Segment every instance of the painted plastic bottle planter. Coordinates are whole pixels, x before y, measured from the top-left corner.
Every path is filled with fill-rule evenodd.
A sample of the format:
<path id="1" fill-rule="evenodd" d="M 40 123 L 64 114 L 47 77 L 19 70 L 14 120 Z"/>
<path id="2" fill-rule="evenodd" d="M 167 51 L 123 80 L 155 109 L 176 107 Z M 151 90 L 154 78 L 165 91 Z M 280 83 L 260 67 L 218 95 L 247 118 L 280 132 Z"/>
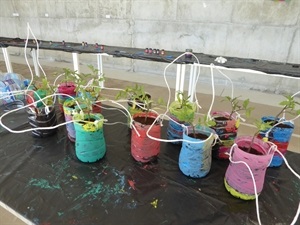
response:
<path id="1" fill-rule="evenodd" d="M 178 120 L 177 118 L 171 115 L 170 118 L 167 129 L 167 136 L 168 140 L 173 140 L 182 139 L 183 137 L 183 129 L 182 125 L 188 126 L 189 124 Z M 173 144 L 182 144 L 182 141 L 177 141 L 175 142 L 170 142 Z"/>
<path id="2" fill-rule="evenodd" d="M 70 99 L 66 99 L 63 105 L 63 106 L 65 121 L 68 122 L 73 120 L 73 118 L 72 114 L 74 110 L 77 111 L 79 110 L 77 105 L 75 101 L 79 101 L 80 106 L 83 110 L 85 109 L 85 105 L 80 103 L 80 99 L 76 98 L 75 99 L 69 98 Z M 76 138 L 76 133 L 74 125 L 74 123 L 67 123 L 66 126 L 67 131 L 69 140 L 73 142 L 75 142 Z M 98 113 L 99 109 L 99 107 L 93 107 L 92 113 Z M 99 104 L 101 104 L 100 102 Z"/>
<path id="3" fill-rule="evenodd" d="M 182 172 L 187 176 L 195 178 L 200 178 L 206 176 L 209 172 L 211 167 L 212 155 L 212 146 L 215 141 L 215 131 L 207 127 L 202 127 L 198 126 L 194 129 L 196 134 L 205 135 L 200 139 L 192 137 L 191 138 L 191 134 L 193 134 L 193 129 L 189 126 L 183 134 L 183 139 L 182 146 L 179 157 L 179 167 Z"/>
<path id="4" fill-rule="evenodd" d="M 190 108 L 181 108 L 181 104 L 177 101 L 175 101 L 170 104 L 169 110 L 170 112 L 170 118 L 167 129 L 167 136 L 168 140 L 172 140 L 181 139 L 183 138 L 183 127 L 182 125 L 188 126 L 190 124 L 185 121 L 193 121 L 194 115 L 196 110 L 195 105 L 194 106 L 191 102 Z M 173 144 L 182 144 L 181 140 L 176 142 L 170 142 Z"/>
<path id="5" fill-rule="evenodd" d="M 74 83 L 72 82 L 63 82 L 65 83 L 61 83 L 58 87 L 58 93 L 62 94 L 66 94 L 71 96 L 74 97 L 76 96 L 76 92 L 75 91 L 76 87 Z M 58 100 L 59 108 L 61 112 L 64 112 L 63 107 L 63 103 L 66 102 L 64 101 L 70 97 L 63 95 L 59 95 Z"/>
<path id="6" fill-rule="evenodd" d="M 274 153 L 274 149 L 270 143 L 262 141 L 261 139 L 255 138 L 252 148 L 254 148 L 249 152 L 247 152 L 251 142 L 252 137 L 248 136 L 240 136 L 242 137 L 237 137 L 235 141 L 236 145 L 232 146 L 231 159 L 233 162 L 230 162 L 225 174 L 224 184 L 227 191 L 231 193 L 235 197 L 240 198 L 244 200 L 251 200 L 255 199 L 255 191 L 252 177 L 250 172 L 245 163 L 248 165 L 254 177 L 258 195 L 260 194 L 263 188 L 265 177 L 265 173 Z M 244 163 L 232 163 L 234 162 L 244 162 Z"/>
<path id="7" fill-rule="evenodd" d="M 70 98 L 65 100 L 63 106 L 65 121 L 68 122 L 73 120 L 72 113 L 76 106 L 75 100 L 74 100 Z M 75 142 L 76 135 L 75 130 L 74 123 L 67 123 L 66 126 L 67 131 L 69 140 L 73 142 Z"/>
<path id="8" fill-rule="evenodd" d="M 140 136 L 139 137 L 137 133 L 133 127 L 132 129 L 131 134 L 131 154 L 134 159 L 139 162 L 145 163 L 156 160 L 160 152 L 160 142 L 150 139 L 146 134 L 148 130 L 150 136 L 157 138 L 161 138 L 161 127 L 159 123 L 153 125 L 151 129 L 149 129 L 152 124 L 157 117 L 158 116 L 154 113 L 141 112 L 143 113 L 138 113 L 133 116 L 133 121 L 134 119 L 133 125 L 138 132 Z"/>
<path id="9" fill-rule="evenodd" d="M 239 119 L 229 119 L 230 114 L 227 112 L 213 112 L 212 115 L 216 124 L 212 129 L 214 129 L 216 133 L 219 137 L 220 141 L 216 143 L 217 144 L 213 146 L 213 156 L 214 158 L 223 159 L 228 159 L 228 154 L 231 147 L 234 143 L 235 138 L 236 138 L 240 121 Z"/>
<path id="10" fill-rule="evenodd" d="M 276 145 L 277 145 L 277 149 L 284 155 L 287 151 L 289 143 L 290 140 L 294 130 L 294 124 L 290 122 L 287 121 L 283 123 L 276 126 L 272 127 L 268 135 L 268 140 Z M 282 157 L 276 151 L 271 162 L 270 167 L 278 167 L 282 165 L 283 161 Z M 279 119 L 272 116 L 268 116 L 266 117 L 262 117 L 262 121 L 266 122 L 270 121 L 274 121 L 278 122 Z M 259 135 L 257 136 L 260 138 L 264 138 L 269 130 L 265 130 L 267 131 L 261 131 Z"/>
<path id="11" fill-rule="evenodd" d="M 37 115 L 37 113 L 30 110 L 27 110 L 29 123 L 32 128 L 47 127 L 52 127 L 56 125 L 57 125 L 57 120 L 56 116 L 55 107 L 49 107 L 49 111 L 51 112 L 47 112 L 44 107 L 42 108 L 38 108 L 39 112 Z M 34 137 L 41 137 L 39 138 L 47 137 L 53 135 L 56 131 L 57 129 L 55 128 L 53 129 L 33 130 L 32 133 Z"/>
<path id="12" fill-rule="evenodd" d="M 93 163 L 103 158 L 106 152 L 106 144 L 104 136 L 103 127 L 103 116 L 100 114 L 90 114 L 90 121 L 88 121 L 88 115 L 85 116 L 85 121 L 79 122 L 74 121 L 75 131 L 76 135 L 75 150 L 76 155 L 79 160 L 83 162 Z M 94 121 L 99 121 L 95 125 Z"/>

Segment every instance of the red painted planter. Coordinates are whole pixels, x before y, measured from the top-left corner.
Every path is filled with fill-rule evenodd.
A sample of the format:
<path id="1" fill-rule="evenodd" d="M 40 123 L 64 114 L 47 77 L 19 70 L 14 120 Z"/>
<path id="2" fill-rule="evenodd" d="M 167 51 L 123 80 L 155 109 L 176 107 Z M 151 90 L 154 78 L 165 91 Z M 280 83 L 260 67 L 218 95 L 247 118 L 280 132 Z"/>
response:
<path id="1" fill-rule="evenodd" d="M 58 93 L 70 95 L 70 96 L 75 97 L 76 95 L 75 89 L 76 87 L 74 83 L 72 82 L 63 82 L 65 83 L 61 83 L 58 88 Z M 69 98 L 68 96 L 61 95 L 60 94 L 58 98 L 59 108 L 60 110 L 63 114 L 63 104 L 65 100 Z"/>
<path id="2" fill-rule="evenodd" d="M 149 128 L 152 127 L 149 131 L 149 135 L 156 138 L 161 138 L 161 127 L 159 123 L 155 124 L 151 127 L 151 125 L 158 115 L 151 113 L 141 112 L 143 113 L 138 113 L 133 116 L 133 121 L 134 119 L 133 125 L 140 135 L 139 137 L 134 128 L 132 128 L 131 143 L 131 154 L 136 161 L 140 162 L 145 163 L 156 160 L 159 154 L 160 150 L 160 142 L 150 139 L 146 134 Z M 143 123 L 146 116 L 147 116 L 148 125 Z"/>

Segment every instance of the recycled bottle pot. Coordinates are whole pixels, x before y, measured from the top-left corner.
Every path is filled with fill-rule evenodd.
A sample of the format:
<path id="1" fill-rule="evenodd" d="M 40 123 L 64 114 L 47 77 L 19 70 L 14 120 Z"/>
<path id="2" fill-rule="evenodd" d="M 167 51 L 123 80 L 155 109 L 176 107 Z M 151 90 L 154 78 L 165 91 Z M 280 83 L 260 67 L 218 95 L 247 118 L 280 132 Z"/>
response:
<path id="1" fill-rule="evenodd" d="M 255 199 L 255 192 L 253 180 L 251 174 L 252 173 L 255 181 L 255 185 L 257 190 L 257 194 L 259 195 L 263 188 L 265 177 L 265 173 L 274 153 L 274 148 L 271 143 L 265 142 L 260 139 L 256 138 L 254 140 L 252 150 L 248 152 L 244 149 L 248 149 L 253 138 L 249 136 L 240 136 L 242 137 L 237 137 L 230 153 L 231 154 L 230 163 L 226 171 L 224 181 L 225 187 L 229 193 L 230 193 L 235 197 L 240 198 L 244 200 L 251 200 Z M 249 168 L 252 172 L 250 174 Z"/>
<path id="2" fill-rule="evenodd" d="M 168 123 L 167 132 L 167 139 L 169 140 L 173 140 L 182 139 L 183 137 L 183 127 L 182 125 L 188 126 L 189 124 L 183 121 L 179 121 L 175 116 L 170 115 L 170 119 L 171 118 Z M 173 144 L 182 144 L 182 141 L 173 141 L 175 142 L 170 142 Z"/>
<path id="3" fill-rule="evenodd" d="M 193 137 L 194 133 L 192 127 L 188 127 L 183 134 L 183 138 L 182 147 L 179 156 L 179 167 L 182 173 L 188 176 L 195 178 L 200 178 L 206 176 L 209 172 L 211 167 L 212 155 L 212 146 L 215 141 L 215 131 L 208 127 L 196 126 L 195 131 L 196 137 L 202 135 L 201 139 Z"/>
<path id="4" fill-rule="evenodd" d="M 266 137 L 266 133 L 269 132 L 268 135 L 268 140 L 276 145 L 278 150 L 284 155 L 287 151 L 290 140 L 294 130 L 294 124 L 288 121 L 287 121 L 280 124 L 269 129 L 270 130 L 261 131 L 257 137 L 262 138 Z M 283 163 L 283 159 L 281 155 L 279 153 L 275 152 L 269 167 L 280 167 Z M 280 118 L 276 118 L 272 116 L 265 116 L 267 117 L 262 117 L 262 119 L 261 120 L 265 122 L 270 121 L 274 121 L 278 122 Z"/>
<path id="5" fill-rule="evenodd" d="M 58 87 L 58 94 L 66 94 L 73 97 L 77 96 L 75 91 L 76 87 L 74 83 L 72 82 L 63 82 L 65 83 L 61 83 Z M 70 97 L 63 95 L 59 95 L 58 98 L 58 102 L 59 108 L 62 113 L 64 112 L 63 105 L 66 99 L 70 98 Z"/>
<path id="6" fill-rule="evenodd" d="M 88 121 L 88 115 L 85 115 L 85 122 L 80 122 L 74 121 L 75 132 L 76 134 L 75 148 L 75 152 L 77 157 L 80 161 L 88 163 L 92 163 L 97 161 L 104 157 L 106 150 L 106 144 L 104 136 L 103 127 L 103 121 L 98 123 L 102 123 L 95 126 L 93 125 L 95 120 L 102 120 L 103 116 L 100 114 L 90 114 L 91 121 Z"/>
<path id="7" fill-rule="evenodd" d="M 219 137 L 219 141 L 213 146 L 213 150 L 212 153 L 214 158 L 221 159 L 227 159 L 229 158 L 228 154 L 232 145 L 234 144 L 234 141 L 237 135 L 238 129 L 240 122 L 240 120 L 235 118 L 229 119 L 230 115 L 231 114 L 227 112 L 223 112 L 217 111 L 219 112 L 213 112 L 212 115 L 213 118 L 216 123 L 217 124 L 211 128 L 214 129 L 216 133 Z"/>
<path id="8" fill-rule="evenodd" d="M 71 122 L 66 124 L 66 128 L 69 140 L 73 142 L 75 142 L 76 136 L 74 124 L 75 123 L 69 121 L 73 121 L 72 113 L 74 109 L 75 101 L 73 99 L 69 98 L 64 101 L 63 107 L 65 120 L 67 122 Z"/>
<path id="9" fill-rule="evenodd" d="M 151 127 L 151 125 L 157 117 L 157 114 L 149 112 L 140 112 L 142 113 L 137 113 L 133 115 L 133 121 L 134 119 L 133 126 L 136 128 L 132 128 L 131 134 L 131 154 L 134 159 L 139 162 L 145 163 L 156 160 L 160 152 L 160 142 L 149 138 L 147 135 L 147 131 L 149 131 L 149 135 L 156 138 L 161 138 L 161 127 L 159 123 L 155 124 Z M 148 121 L 145 125 L 144 121 Z M 138 136 L 137 131 L 140 134 Z M 137 130 L 136 133 L 135 129 Z"/>
<path id="10" fill-rule="evenodd" d="M 32 128 L 48 127 L 52 127 L 56 125 L 57 125 L 57 120 L 56 116 L 55 107 L 51 107 L 53 106 L 49 107 L 49 113 L 46 113 L 45 107 L 39 109 L 40 112 L 37 114 L 29 109 L 28 112 L 27 110 L 29 123 Z M 55 128 L 53 129 L 45 129 L 41 130 L 37 129 L 38 130 L 33 130 L 32 133 L 34 137 L 38 137 L 42 138 L 50 136 L 54 134 L 56 134 L 55 133 L 57 129 Z"/>

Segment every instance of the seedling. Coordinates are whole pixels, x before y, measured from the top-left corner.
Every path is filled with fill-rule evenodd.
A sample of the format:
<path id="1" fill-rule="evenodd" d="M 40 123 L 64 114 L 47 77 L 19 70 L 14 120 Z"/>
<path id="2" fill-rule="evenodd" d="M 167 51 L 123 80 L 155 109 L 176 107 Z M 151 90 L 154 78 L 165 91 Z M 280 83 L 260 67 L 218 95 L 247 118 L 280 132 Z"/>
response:
<path id="1" fill-rule="evenodd" d="M 281 114 L 283 114 L 285 112 L 290 113 L 288 114 L 293 115 L 295 116 L 300 115 L 300 109 L 296 110 L 295 109 L 297 105 L 300 106 L 300 103 L 295 101 L 294 97 L 290 95 L 286 95 L 285 97 L 286 99 L 278 104 L 284 107 L 280 110 L 280 111 L 275 117 L 275 119 L 279 118 Z"/>
<path id="2" fill-rule="evenodd" d="M 223 101 L 221 102 L 226 101 L 230 102 L 231 106 L 231 111 L 229 117 L 229 119 L 232 119 L 233 114 L 241 111 L 245 111 L 245 114 L 247 118 L 250 117 L 251 113 L 252 112 L 254 108 L 249 106 L 250 101 L 251 100 L 247 99 L 241 102 L 239 101 L 239 97 L 236 97 L 232 98 L 229 96 L 225 96 L 225 99 L 221 100 Z"/>

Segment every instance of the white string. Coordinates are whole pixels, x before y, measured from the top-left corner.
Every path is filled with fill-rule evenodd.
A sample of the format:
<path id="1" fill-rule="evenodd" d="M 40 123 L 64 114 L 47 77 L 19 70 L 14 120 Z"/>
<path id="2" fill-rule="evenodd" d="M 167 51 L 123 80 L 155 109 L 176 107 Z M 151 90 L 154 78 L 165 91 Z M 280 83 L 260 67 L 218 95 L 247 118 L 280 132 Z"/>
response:
<path id="1" fill-rule="evenodd" d="M 229 154 L 228 152 L 230 162 L 237 164 L 241 163 L 245 165 L 247 167 L 249 171 L 253 182 L 256 206 L 257 217 L 259 225 L 261 225 L 260 215 L 259 210 L 258 197 L 255 179 L 254 180 L 254 176 L 249 166 L 246 162 L 240 161 L 233 161 L 232 158 L 232 153 L 233 147 L 238 146 L 236 145 L 238 144 L 234 143 L 231 148 Z M 295 172 L 288 163 L 284 155 L 278 150 L 276 145 L 274 143 L 268 142 L 268 143 L 272 144 L 271 148 L 269 149 L 268 154 L 272 153 L 269 151 L 273 150 L 278 153 L 280 154 L 289 170 L 299 179 L 300 179 L 300 175 Z M 291 225 L 297 224 L 295 223 L 297 222 L 300 212 L 300 201 L 298 207 L 295 217 L 291 223 Z M 269 166 L 271 162 L 271 160 L 270 159 Z M 274 150 L 272 147 L 274 147 L 275 146 Z"/>
<path id="2" fill-rule="evenodd" d="M 231 148 L 230 150 L 229 157 L 230 162 L 234 164 L 244 164 L 247 168 L 248 169 L 252 179 L 254 190 L 255 198 L 256 208 L 256 212 L 259 225 L 261 225 L 261 222 L 259 210 L 258 196 L 257 189 L 255 179 L 250 167 L 249 166 L 246 162 L 242 161 L 233 161 L 232 158 L 232 153 L 233 147 L 237 147 L 237 145 L 238 144 L 234 143 Z"/>
<path id="3" fill-rule="evenodd" d="M 292 222 L 291 221 L 291 225 L 295 225 L 298 219 L 300 212 L 300 201 L 298 207 L 298 208 L 295 216 Z"/>
<path id="4" fill-rule="evenodd" d="M 218 73 L 219 72 L 230 81 L 231 85 L 231 98 L 235 97 L 234 96 L 234 86 L 232 80 L 224 73 L 217 67 L 213 64 L 211 64 L 217 71 L 218 69 Z"/>
<path id="5" fill-rule="evenodd" d="M 41 65 L 39 61 L 39 45 L 38 41 L 33 32 L 28 22 L 27 25 L 27 26 L 30 31 L 30 32 L 32 35 L 36 43 L 37 49 L 37 60 L 36 58 L 39 67 L 42 71 L 44 76 L 47 78 L 46 74 Z"/>
<path id="6" fill-rule="evenodd" d="M 214 79 L 214 74 L 212 66 L 211 69 L 211 77 L 212 93 L 212 101 L 209 109 L 207 114 L 207 116 L 208 114 L 207 119 L 211 119 L 211 112 L 214 102 L 215 98 L 215 94 Z"/>

